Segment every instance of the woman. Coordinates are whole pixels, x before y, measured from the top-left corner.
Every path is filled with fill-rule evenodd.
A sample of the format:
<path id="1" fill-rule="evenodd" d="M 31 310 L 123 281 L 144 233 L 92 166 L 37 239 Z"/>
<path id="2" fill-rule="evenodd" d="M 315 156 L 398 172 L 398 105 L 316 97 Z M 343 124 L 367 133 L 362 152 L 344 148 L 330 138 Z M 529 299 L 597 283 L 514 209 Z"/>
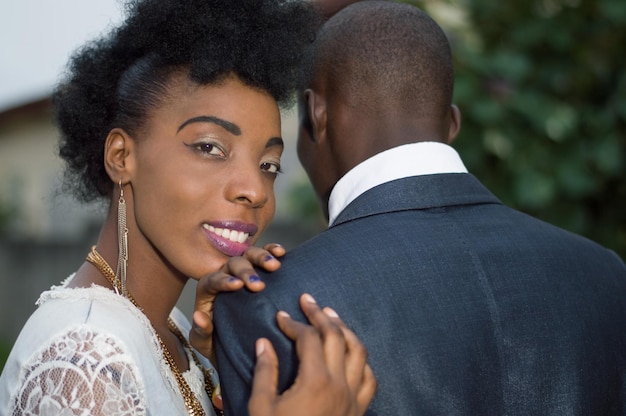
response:
<path id="1" fill-rule="evenodd" d="M 219 269 L 229 257 L 241 255 L 254 243 L 272 219 L 274 211 L 273 183 L 280 169 L 281 148 L 279 103 L 287 104 L 297 78 L 297 62 L 302 44 L 310 39 L 316 18 L 311 9 L 302 3 L 274 0 L 147 0 L 130 2 L 127 21 L 105 38 L 88 45 L 71 59 L 68 76 L 54 94 L 58 122 L 63 134 L 59 152 L 67 164 L 70 182 L 78 198 L 87 201 L 102 197 L 111 204 L 99 236 L 85 263 L 59 287 L 41 294 L 38 309 L 28 321 L 14 347 L 0 379 L 0 402 L 7 414 L 212 414 L 220 412 L 216 392 L 217 376 L 209 361 L 192 350 L 187 338 L 191 325 L 174 306 L 188 279 L 198 279 Z M 278 317 L 287 334 L 303 345 L 302 352 L 316 354 L 318 363 L 325 364 L 346 358 L 348 363 L 365 363 L 350 353 L 359 342 L 343 327 L 344 344 L 333 353 L 326 341 L 311 342 L 310 328 L 303 329 L 285 317 Z M 335 316 L 323 317 L 311 302 L 302 302 L 314 326 L 324 335 L 332 325 L 342 326 Z M 261 403 L 258 414 L 267 414 L 273 401 L 282 401 L 281 412 L 288 412 L 290 401 L 257 389 L 250 403 Z M 352 400 L 360 396 L 359 406 L 348 406 L 352 415 L 363 411 L 372 394 L 362 400 L 362 380 L 372 380 L 366 376 L 351 382 L 347 396 Z M 270 345 L 259 342 L 259 365 L 273 363 Z M 260 377 L 266 381 L 274 375 L 260 366 Z M 296 388 L 291 392 L 306 397 L 312 393 Z M 302 371 L 303 385 L 312 372 Z"/>

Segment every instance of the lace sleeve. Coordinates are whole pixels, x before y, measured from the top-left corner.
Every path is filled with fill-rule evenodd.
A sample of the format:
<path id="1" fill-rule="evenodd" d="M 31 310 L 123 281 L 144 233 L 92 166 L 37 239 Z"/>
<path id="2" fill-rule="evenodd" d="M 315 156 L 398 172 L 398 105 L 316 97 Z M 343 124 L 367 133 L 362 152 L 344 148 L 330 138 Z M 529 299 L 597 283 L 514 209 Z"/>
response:
<path id="1" fill-rule="evenodd" d="M 48 345 L 39 350 L 23 367 L 20 384 L 13 399 L 11 408 L 13 415 L 146 415 L 146 410 L 143 387 L 136 367 L 131 358 L 110 335 L 101 334 L 88 327 L 81 326 L 56 338 Z"/>

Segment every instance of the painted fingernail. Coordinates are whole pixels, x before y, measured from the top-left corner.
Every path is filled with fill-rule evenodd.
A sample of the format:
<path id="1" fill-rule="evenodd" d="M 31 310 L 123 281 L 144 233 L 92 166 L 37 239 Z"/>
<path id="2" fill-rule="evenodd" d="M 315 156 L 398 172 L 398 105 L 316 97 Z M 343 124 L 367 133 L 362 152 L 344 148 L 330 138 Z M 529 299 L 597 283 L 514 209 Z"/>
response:
<path id="1" fill-rule="evenodd" d="M 267 255 L 264 259 L 265 262 L 270 261 L 276 259 L 273 256 L 269 255 Z"/>
<path id="2" fill-rule="evenodd" d="M 260 282 L 261 280 L 259 276 L 257 275 L 251 275 L 249 278 L 250 282 Z"/>
<path id="3" fill-rule="evenodd" d="M 302 296 L 304 300 L 305 301 L 312 304 L 316 304 L 316 302 L 314 298 L 309 294 L 303 294 Z"/>
<path id="4" fill-rule="evenodd" d="M 265 350 L 265 343 L 263 339 L 258 339 L 256 343 L 256 356 L 258 357 L 262 355 Z"/>
<path id="5" fill-rule="evenodd" d="M 339 316 L 336 311 L 329 307 L 325 307 L 323 310 L 324 313 L 328 316 L 332 318 L 339 318 Z"/>
<path id="6" fill-rule="evenodd" d="M 227 280 L 230 282 L 231 282 L 231 283 L 236 281 L 239 280 L 238 278 L 234 276 L 229 276 L 231 277 Z"/>

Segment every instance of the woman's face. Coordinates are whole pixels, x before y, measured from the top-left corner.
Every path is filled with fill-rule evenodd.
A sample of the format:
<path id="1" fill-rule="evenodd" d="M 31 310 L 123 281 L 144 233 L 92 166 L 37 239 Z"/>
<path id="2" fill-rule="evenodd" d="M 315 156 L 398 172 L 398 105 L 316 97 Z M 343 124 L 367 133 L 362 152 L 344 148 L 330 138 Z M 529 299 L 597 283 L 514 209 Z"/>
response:
<path id="1" fill-rule="evenodd" d="M 268 94 L 245 85 L 233 76 L 217 86 L 196 86 L 177 77 L 173 92 L 160 108 L 153 111 L 135 141 L 135 165 L 131 181 L 134 215 L 140 237 L 136 244 L 164 259 L 165 263 L 185 276 L 197 279 L 218 269 L 231 256 L 241 255 L 249 245 L 255 242 L 271 221 L 275 211 L 274 182 L 280 167 L 280 160 L 283 149 L 280 126 L 280 114 L 275 100 Z M 129 249 L 132 262 L 133 239 Z"/>

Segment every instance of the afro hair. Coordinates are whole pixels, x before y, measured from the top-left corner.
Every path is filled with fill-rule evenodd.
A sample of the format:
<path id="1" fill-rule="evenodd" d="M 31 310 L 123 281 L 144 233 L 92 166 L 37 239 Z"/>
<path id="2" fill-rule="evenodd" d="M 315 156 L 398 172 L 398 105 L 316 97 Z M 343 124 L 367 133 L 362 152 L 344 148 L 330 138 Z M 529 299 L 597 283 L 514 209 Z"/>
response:
<path id="1" fill-rule="evenodd" d="M 246 84 L 267 92 L 283 107 L 290 105 L 301 74 L 300 60 L 305 46 L 313 40 L 320 18 L 307 2 L 289 0 L 138 0 L 126 3 L 127 17 L 123 24 L 103 38 L 90 42 L 74 54 L 70 60 L 64 80 L 57 86 L 53 96 L 57 121 L 62 134 L 58 152 L 66 162 L 65 184 L 78 200 L 87 202 L 110 194 L 113 185 L 103 165 L 104 143 L 110 130 L 116 126 L 131 131 L 141 126 L 149 110 L 155 107 L 166 93 L 169 76 L 184 68 L 190 80 L 200 85 L 214 84 L 234 73 Z"/>

